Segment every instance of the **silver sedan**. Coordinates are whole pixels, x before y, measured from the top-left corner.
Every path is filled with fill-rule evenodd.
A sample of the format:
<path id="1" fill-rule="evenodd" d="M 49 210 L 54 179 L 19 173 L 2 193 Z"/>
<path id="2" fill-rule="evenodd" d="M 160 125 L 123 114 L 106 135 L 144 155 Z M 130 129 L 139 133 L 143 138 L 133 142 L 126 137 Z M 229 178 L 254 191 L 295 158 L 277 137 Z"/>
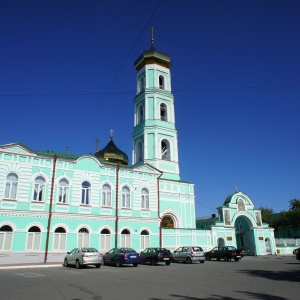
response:
<path id="1" fill-rule="evenodd" d="M 72 251 L 68 252 L 64 259 L 64 266 L 66 267 L 70 265 L 75 265 L 78 270 L 81 266 L 93 265 L 97 268 L 100 268 L 103 263 L 103 254 L 99 253 L 97 249 L 93 248 L 84 247 L 82 248 L 74 248 Z"/>

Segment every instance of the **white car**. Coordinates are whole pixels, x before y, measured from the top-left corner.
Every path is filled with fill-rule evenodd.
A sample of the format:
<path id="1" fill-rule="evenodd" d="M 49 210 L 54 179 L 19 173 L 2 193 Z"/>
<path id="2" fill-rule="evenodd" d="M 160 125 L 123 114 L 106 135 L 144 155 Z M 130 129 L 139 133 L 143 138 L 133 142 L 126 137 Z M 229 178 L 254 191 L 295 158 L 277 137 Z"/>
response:
<path id="1" fill-rule="evenodd" d="M 173 257 L 173 261 L 178 262 L 180 261 L 185 263 L 190 264 L 195 261 L 199 261 L 200 263 L 204 263 L 205 261 L 205 254 L 203 250 L 200 246 L 183 246 L 178 248 L 172 253 Z"/>

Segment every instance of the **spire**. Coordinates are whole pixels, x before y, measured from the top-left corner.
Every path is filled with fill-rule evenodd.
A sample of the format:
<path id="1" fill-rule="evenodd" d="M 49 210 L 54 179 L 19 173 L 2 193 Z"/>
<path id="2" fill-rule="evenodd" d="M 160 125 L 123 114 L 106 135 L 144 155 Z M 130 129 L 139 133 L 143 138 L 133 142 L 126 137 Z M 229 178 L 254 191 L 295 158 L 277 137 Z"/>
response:
<path id="1" fill-rule="evenodd" d="M 113 134 L 114 132 L 112 128 L 110 131 L 110 140 L 114 139 L 113 138 Z"/>
<path id="2" fill-rule="evenodd" d="M 149 29 L 151 32 L 151 49 L 154 49 L 154 31 L 155 31 L 154 27 L 150 27 Z"/>

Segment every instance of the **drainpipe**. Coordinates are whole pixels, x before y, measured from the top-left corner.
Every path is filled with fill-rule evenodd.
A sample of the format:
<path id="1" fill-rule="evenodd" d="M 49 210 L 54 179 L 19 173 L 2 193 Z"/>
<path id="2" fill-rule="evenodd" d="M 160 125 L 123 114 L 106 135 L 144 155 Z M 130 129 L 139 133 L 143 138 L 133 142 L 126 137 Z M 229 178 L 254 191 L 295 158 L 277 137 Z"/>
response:
<path id="1" fill-rule="evenodd" d="M 52 213 L 52 205 L 53 201 L 54 185 L 55 175 L 56 169 L 57 155 L 54 155 L 53 166 L 52 180 L 51 187 L 50 201 L 49 212 L 48 222 L 47 229 L 46 246 L 45 252 L 44 263 L 48 262 L 47 261 L 48 251 L 49 237 L 50 233 L 50 229 Z"/>
<path id="2" fill-rule="evenodd" d="M 116 173 L 116 195 L 115 200 L 116 198 L 116 212 L 115 229 L 115 248 L 119 247 L 118 246 L 118 223 L 119 219 L 118 212 L 118 193 L 119 179 L 119 175 L 120 165 L 118 162 Z"/>
<path id="3" fill-rule="evenodd" d="M 158 218 L 160 219 L 159 232 L 159 243 L 161 249 L 162 246 L 162 227 L 160 213 L 160 186 L 159 188 L 160 182 L 160 178 L 163 174 L 161 173 L 157 178 L 157 189 L 158 197 L 157 195 L 158 201 Z"/>

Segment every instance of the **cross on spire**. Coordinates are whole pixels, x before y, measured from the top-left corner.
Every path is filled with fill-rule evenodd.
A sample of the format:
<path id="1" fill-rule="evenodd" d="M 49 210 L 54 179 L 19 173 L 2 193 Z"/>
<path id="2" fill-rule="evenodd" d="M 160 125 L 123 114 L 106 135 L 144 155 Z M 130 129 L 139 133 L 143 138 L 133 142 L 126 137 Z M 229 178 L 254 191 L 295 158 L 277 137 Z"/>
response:
<path id="1" fill-rule="evenodd" d="M 98 144 L 100 141 L 98 138 L 95 140 L 96 144 L 96 153 L 98 150 Z"/>
<path id="2" fill-rule="evenodd" d="M 151 45 L 153 48 L 154 44 L 154 31 L 155 31 L 154 27 L 150 27 L 149 29 L 152 33 L 151 34 Z"/>
<path id="3" fill-rule="evenodd" d="M 112 128 L 110 131 L 110 138 L 113 139 L 113 134 L 114 132 Z"/>

